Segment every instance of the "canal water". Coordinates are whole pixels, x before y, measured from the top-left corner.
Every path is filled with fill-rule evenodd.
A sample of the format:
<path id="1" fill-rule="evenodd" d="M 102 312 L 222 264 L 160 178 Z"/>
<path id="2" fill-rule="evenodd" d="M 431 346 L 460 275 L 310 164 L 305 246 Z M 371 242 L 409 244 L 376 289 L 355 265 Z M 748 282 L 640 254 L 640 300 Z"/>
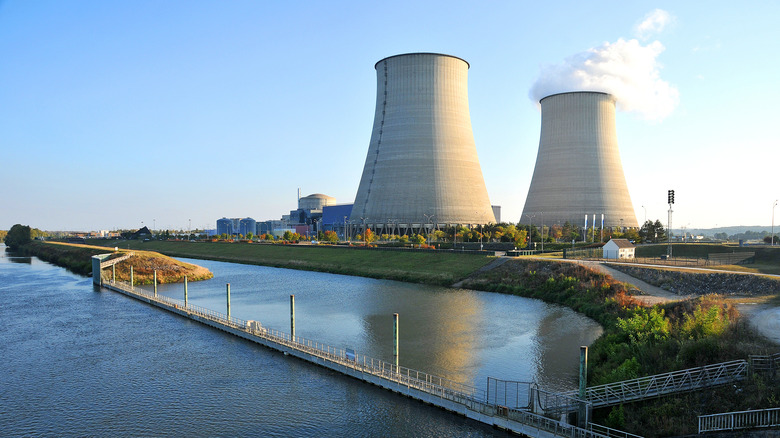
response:
<path id="1" fill-rule="evenodd" d="M 112 292 L 94 289 L 90 280 L 32 258 L 11 256 L 0 244 L 0 422 L 4 436 L 482 436 L 503 436 L 502 432 L 270 350 Z M 392 362 L 392 313 L 400 314 L 400 364 L 484 389 L 487 377 L 536 382 L 549 389 L 575 389 L 579 346 L 588 344 L 602 332 L 596 323 L 565 308 L 512 296 L 327 274 L 197 260 L 187 260 L 213 270 L 215 279 L 189 284 L 189 302 L 222 312 L 226 310 L 225 283 L 231 283 L 231 315 L 259 321 L 266 327 L 289 331 L 289 295 L 296 294 L 296 335 Z M 183 300 L 183 285 L 160 285 L 159 293 Z"/>

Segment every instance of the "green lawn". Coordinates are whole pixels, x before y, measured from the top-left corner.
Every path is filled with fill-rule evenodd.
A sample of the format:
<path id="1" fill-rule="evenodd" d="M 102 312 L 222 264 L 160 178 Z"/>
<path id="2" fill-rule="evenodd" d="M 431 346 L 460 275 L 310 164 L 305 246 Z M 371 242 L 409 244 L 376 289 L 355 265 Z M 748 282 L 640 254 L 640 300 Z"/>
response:
<path id="1" fill-rule="evenodd" d="M 90 244 L 103 246 L 155 251 L 171 256 L 214 260 L 288 268 L 318 271 L 430 284 L 450 285 L 462 279 L 494 259 L 489 257 L 445 251 L 386 250 L 308 245 L 255 244 L 241 243 L 213 242 L 159 241 L 117 241 L 91 240 Z"/>

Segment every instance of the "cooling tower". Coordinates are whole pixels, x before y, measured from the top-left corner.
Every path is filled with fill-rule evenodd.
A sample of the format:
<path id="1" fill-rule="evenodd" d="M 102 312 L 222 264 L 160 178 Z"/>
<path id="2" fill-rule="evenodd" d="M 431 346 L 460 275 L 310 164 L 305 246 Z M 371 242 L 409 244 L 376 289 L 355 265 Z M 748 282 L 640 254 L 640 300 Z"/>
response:
<path id="1" fill-rule="evenodd" d="M 485 224 L 495 221 L 479 163 L 473 136 L 468 105 L 467 85 L 468 63 L 458 57 L 429 53 L 414 53 L 389 57 L 379 61 L 375 66 L 377 77 L 377 93 L 374 123 L 366 160 L 351 216 L 352 223 L 379 229 L 389 226 L 413 227 L 417 224 Z"/>
<path id="2" fill-rule="evenodd" d="M 597 214 L 596 225 L 600 226 L 601 214 L 604 214 L 604 227 L 638 227 L 626 182 L 619 154 L 615 123 L 615 98 L 609 94 L 597 92 L 570 92 L 547 96 L 541 100 L 541 133 L 536 165 L 523 212 L 522 222 L 544 223 L 548 225 L 563 224 L 568 221 L 573 225 L 583 226 L 586 213 L 589 217 L 588 226 L 592 226 L 592 215 Z"/>

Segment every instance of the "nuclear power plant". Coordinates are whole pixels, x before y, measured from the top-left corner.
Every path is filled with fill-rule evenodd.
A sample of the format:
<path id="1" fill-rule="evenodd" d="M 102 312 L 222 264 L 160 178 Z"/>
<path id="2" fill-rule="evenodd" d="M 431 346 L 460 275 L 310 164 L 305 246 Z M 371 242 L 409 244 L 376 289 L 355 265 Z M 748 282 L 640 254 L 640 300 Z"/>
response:
<path id="1" fill-rule="evenodd" d="M 362 228 L 397 230 L 429 229 L 449 225 L 475 225 L 497 222 L 490 203 L 476 151 L 469 112 L 467 82 L 469 63 L 454 56 L 431 53 L 412 53 L 393 56 L 380 60 L 375 66 L 377 77 L 376 109 L 372 133 L 362 176 L 351 213 L 350 222 Z"/>
<path id="2" fill-rule="evenodd" d="M 520 222 L 543 223 L 547 225 L 568 223 L 582 226 L 589 217 L 587 226 L 600 226 L 602 213 L 604 228 L 621 227 L 637 227 L 637 222 L 625 179 L 618 148 L 615 120 L 615 98 L 610 94 L 599 92 L 568 92 L 548 96 L 541 99 L 541 134 L 536 164 Z M 596 225 L 591 221 L 596 214 Z"/>

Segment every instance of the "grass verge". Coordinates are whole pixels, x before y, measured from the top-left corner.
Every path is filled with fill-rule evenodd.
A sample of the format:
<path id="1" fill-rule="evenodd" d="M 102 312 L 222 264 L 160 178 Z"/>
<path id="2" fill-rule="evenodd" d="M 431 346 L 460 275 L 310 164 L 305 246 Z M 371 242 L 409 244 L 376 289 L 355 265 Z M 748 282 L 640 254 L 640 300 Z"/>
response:
<path id="1" fill-rule="evenodd" d="M 370 249 L 335 247 L 320 245 L 296 245 L 213 242 L 163 241 L 123 241 L 119 244 L 124 249 L 142 249 L 151 250 L 174 257 L 183 257 L 315 271 L 428 284 L 448 286 L 464 278 L 494 259 L 490 257 L 472 255 L 449 251 L 382 250 Z M 94 243 L 112 247 L 117 245 L 117 241 L 105 241 L 95 240 Z"/>
<path id="2" fill-rule="evenodd" d="M 179 261 L 158 253 L 147 251 L 133 250 L 134 256 L 116 264 L 116 279 L 122 281 L 130 281 L 130 267 L 132 266 L 134 284 L 152 284 L 156 269 L 158 283 L 170 283 L 183 282 L 183 278 L 187 275 L 188 281 L 197 281 L 212 278 L 213 274 L 208 269 L 195 265 Z M 93 274 L 91 256 L 107 253 L 108 248 L 100 246 L 69 244 L 50 242 L 33 241 L 20 248 L 20 252 L 26 255 L 35 256 L 42 260 L 65 268 L 79 275 L 88 275 Z M 105 279 L 110 279 L 111 269 L 105 269 L 102 274 Z M 118 251 L 122 253 L 127 251 Z"/>

